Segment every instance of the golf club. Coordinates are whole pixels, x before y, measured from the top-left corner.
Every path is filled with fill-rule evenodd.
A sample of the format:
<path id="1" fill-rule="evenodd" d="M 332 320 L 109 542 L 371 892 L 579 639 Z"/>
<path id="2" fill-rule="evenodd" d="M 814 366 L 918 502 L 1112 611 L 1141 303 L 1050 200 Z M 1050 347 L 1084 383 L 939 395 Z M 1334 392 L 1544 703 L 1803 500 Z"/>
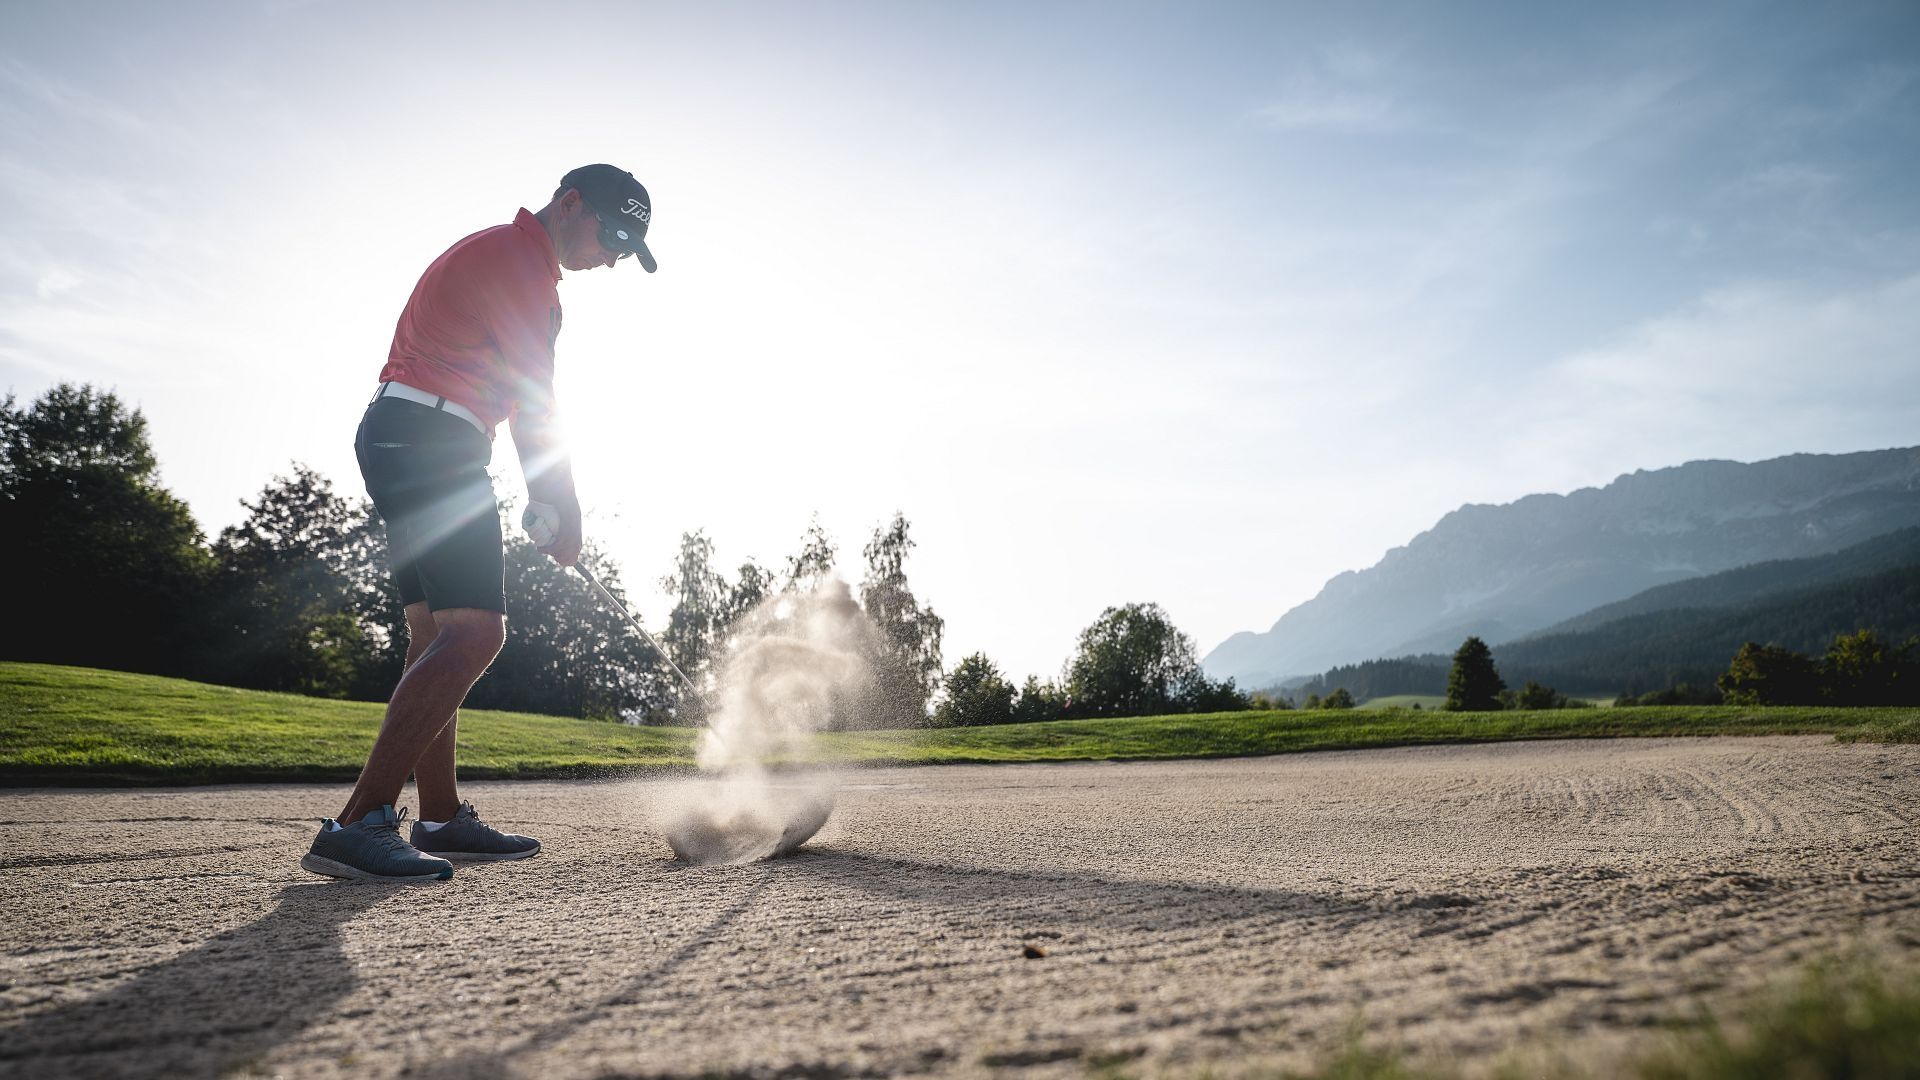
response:
<path id="1" fill-rule="evenodd" d="M 631 625 L 634 630 L 646 641 L 667 664 L 691 693 L 696 701 L 702 700 L 701 693 L 689 677 L 682 671 L 665 650 L 642 625 L 597 578 L 584 563 L 577 563 L 572 567 L 598 591 L 602 598 Z"/>

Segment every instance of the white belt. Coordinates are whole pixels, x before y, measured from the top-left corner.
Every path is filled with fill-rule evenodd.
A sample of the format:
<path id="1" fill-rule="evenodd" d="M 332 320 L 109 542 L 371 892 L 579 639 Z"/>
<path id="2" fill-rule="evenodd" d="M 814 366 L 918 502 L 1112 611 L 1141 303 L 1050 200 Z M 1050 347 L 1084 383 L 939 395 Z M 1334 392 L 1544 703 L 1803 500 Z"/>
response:
<path id="1" fill-rule="evenodd" d="M 394 397 L 426 405 L 458 417 L 468 422 L 484 435 L 488 430 L 477 414 L 465 407 L 442 396 L 396 381 L 383 382 L 373 398 Z"/>

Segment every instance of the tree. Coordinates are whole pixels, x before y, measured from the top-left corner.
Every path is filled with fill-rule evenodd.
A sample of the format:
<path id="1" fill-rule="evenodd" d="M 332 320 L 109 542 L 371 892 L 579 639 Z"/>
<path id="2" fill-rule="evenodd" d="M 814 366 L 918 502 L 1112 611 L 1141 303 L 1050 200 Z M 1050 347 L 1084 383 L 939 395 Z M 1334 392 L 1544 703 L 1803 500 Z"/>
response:
<path id="1" fill-rule="evenodd" d="M 1626 694 L 1615 699 L 1612 704 L 1616 707 L 1694 705 L 1721 705 L 1724 701 L 1721 691 L 1715 686 L 1697 687 L 1683 681 L 1669 688 L 1649 691 L 1637 696 Z"/>
<path id="2" fill-rule="evenodd" d="M 383 536 L 376 542 L 368 503 L 339 497 L 325 477 L 297 462 L 290 476 L 275 476 L 254 501 L 242 501 L 249 514 L 241 523 L 223 530 L 213 549 L 218 568 L 211 620 L 217 627 L 218 653 L 207 660 L 214 678 L 229 684 L 332 697 L 385 695 L 398 675 L 406 644 L 398 599 L 388 591 L 386 566 L 368 567 L 367 563 L 385 563 Z"/>
<path id="3" fill-rule="evenodd" d="M 1238 689 L 1234 679 L 1211 680 L 1197 664 L 1175 686 L 1174 701 L 1178 711 L 1207 713 L 1251 710 L 1255 707 L 1251 697 Z"/>
<path id="4" fill-rule="evenodd" d="M 1916 662 L 1920 660 L 1920 642 L 1913 639 L 1897 647 L 1882 642 L 1871 629 L 1860 629 L 1853 634 L 1836 636 L 1820 664 L 1820 673 L 1830 701 L 1840 705 L 1887 706 L 1920 703 L 1920 670 L 1916 670 Z"/>
<path id="5" fill-rule="evenodd" d="M 736 626 L 743 617 L 775 592 L 775 579 L 772 573 L 750 559 L 741 565 L 729 590 L 723 609 L 723 623 L 730 629 Z"/>
<path id="6" fill-rule="evenodd" d="M 876 528 L 863 552 L 868 566 L 860 590 L 861 606 L 875 629 L 874 654 L 870 659 L 873 687 L 863 711 L 870 726 L 922 726 L 926 721 L 926 704 L 940 682 L 943 620 L 914 597 L 903 566 L 913 546 L 906 518 L 897 512 L 887 526 Z"/>
<path id="7" fill-rule="evenodd" d="M 832 573 L 837 559 L 837 548 L 815 515 L 804 534 L 801 550 L 787 560 L 783 590 L 809 594 Z"/>
<path id="8" fill-rule="evenodd" d="M 1014 687 L 1004 679 L 998 668 L 982 653 L 975 653 L 962 660 L 946 678 L 943 697 L 934 713 L 934 725 L 940 727 L 977 726 L 1008 723 L 1013 720 Z"/>
<path id="9" fill-rule="evenodd" d="M 724 660 L 730 639 L 742 619 L 775 592 L 773 575 L 750 559 L 741 565 L 737 579 L 731 583 L 713 566 L 714 546 L 702 529 L 683 534 L 673 573 L 660 579 L 660 586 L 676 601 L 660 639 L 676 663 L 698 684 Z M 681 686 L 676 680 L 673 687 L 677 694 Z M 831 545 L 825 548 L 830 560 Z"/>
<path id="10" fill-rule="evenodd" d="M 580 578 L 541 554 L 518 531 L 508 531 L 505 553 L 506 591 L 511 609 L 503 652 L 467 696 L 466 706 L 651 723 L 666 722 L 677 699 L 677 682 L 660 657 Z M 629 612 L 618 568 L 591 544 L 580 558 Z"/>
<path id="11" fill-rule="evenodd" d="M 56 588 L 44 594 L 53 600 L 0 621 L 0 654 L 9 658 L 88 665 L 181 675 L 202 646 L 197 615 L 201 591 L 213 569 L 203 536 L 185 504 L 160 486 L 145 418 L 109 392 L 63 382 L 23 409 L 8 394 L 0 407 L 0 561 Z"/>
<path id="12" fill-rule="evenodd" d="M 1457 711 L 1494 711 L 1501 707 L 1499 694 L 1506 687 L 1499 675 L 1488 646 L 1478 636 L 1469 636 L 1454 654 L 1447 682 L 1447 709 Z"/>
<path id="13" fill-rule="evenodd" d="M 1066 713 L 1067 703 L 1063 694 L 1052 681 L 1043 682 L 1035 676 L 1029 675 L 1011 708 L 1011 721 L 1017 723 L 1033 723 L 1061 719 Z"/>
<path id="14" fill-rule="evenodd" d="M 709 661 L 729 622 L 731 589 L 721 574 L 713 568 L 713 543 L 701 529 L 683 534 L 672 573 L 660 579 L 661 588 L 676 600 L 660 640 L 680 669 L 695 677 Z"/>
<path id="15" fill-rule="evenodd" d="M 1519 710 L 1546 710 L 1566 707 L 1566 698 L 1551 687 L 1544 686 L 1535 681 L 1528 680 L 1517 696 L 1515 704 Z"/>
<path id="16" fill-rule="evenodd" d="M 1320 707 L 1324 709 L 1351 709 L 1355 707 L 1355 701 L 1351 693 L 1344 687 L 1338 687 L 1327 695 L 1320 703 Z"/>
<path id="17" fill-rule="evenodd" d="M 363 665 L 357 670 L 350 698 L 386 701 L 402 674 L 410 638 L 403 607 L 392 576 L 386 527 L 368 500 L 356 499 L 358 522 L 335 553 L 335 570 L 343 575 L 353 620 L 359 633 L 368 639 Z"/>
<path id="18" fill-rule="evenodd" d="M 1728 705 L 1800 705 L 1817 704 L 1822 696 L 1818 666 L 1812 659 L 1783 647 L 1746 642 L 1736 654 L 1727 670 L 1715 681 Z"/>
<path id="19" fill-rule="evenodd" d="M 1075 713 L 1094 716 L 1129 716 L 1184 711 L 1176 691 L 1191 684 L 1198 666 L 1193 641 L 1174 627 L 1164 611 L 1154 603 L 1134 603 L 1108 608 L 1079 637 L 1078 650 L 1068 666 L 1065 685 Z"/>

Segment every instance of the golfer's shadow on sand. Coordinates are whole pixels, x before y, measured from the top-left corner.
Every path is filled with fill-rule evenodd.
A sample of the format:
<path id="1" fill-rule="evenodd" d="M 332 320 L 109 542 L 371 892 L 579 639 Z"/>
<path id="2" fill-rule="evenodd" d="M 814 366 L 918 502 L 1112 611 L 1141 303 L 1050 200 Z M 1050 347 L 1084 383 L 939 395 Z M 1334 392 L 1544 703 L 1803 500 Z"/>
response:
<path id="1" fill-rule="evenodd" d="M 289 884 L 280 890 L 278 906 L 257 921 L 219 935 L 181 955 L 144 970 L 128 982 L 90 998 L 57 1007 L 0 1030 L 0 1072 L 22 1075 L 215 1076 L 248 1064 L 332 1012 L 330 1006 L 350 992 L 358 980 L 342 945 L 342 926 L 399 892 L 396 886 L 369 883 L 351 884 Z"/>
<path id="2" fill-rule="evenodd" d="M 1081 870 L 1020 869 L 969 864 L 953 865 L 821 848 L 803 851 L 785 863 L 792 871 L 816 877 L 822 884 L 861 891 L 877 898 L 943 910 L 969 910 L 1003 916 L 1020 930 L 1049 931 L 1058 926 L 1074 927 L 1097 926 L 1165 931 L 1182 927 L 1254 920 L 1277 922 L 1308 918 L 1349 925 L 1399 915 L 1395 910 L 1342 897 L 1283 889 L 1209 883 L 1125 878 Z"/>
<path id="3" fill-rule="evenodd" d="M 525 1075 L 516 1063 L 523 1054 L 548 1050 L 569 1034 L 610 1014 L 613 1010 L 634 1000 L 641 991 L 671 976 L 729 931 L 740 916 L 752 908 L 770 878 L 763 868 L 741 895 L 660 961 L 628 981 L 620 989 L 595 1001 L 554 1011 L 557 1018 L 537 1027 L 516 1030 L 511 1036 L 504 1036 L 486 1049 L 444 1061 L 413 1067 L 409 1075 L 426 1080 L 505 1080 Z"/>
<path id="4" fill-rule="evenodd" d="M 1197 883 L 1138 881 L 1074 871 L 1026 871 L 938 864 L 815 846 L 789 856 L 733 869 L 754 873 L 752 884 L 660 961 L 597 1000 L 566 1007 L 545 1024 L 517 1030 L 494 1046 L 451 1059 L 414 1067 L 410 1075 L 426 1080 L 513 1080 L 533 1074 L 534 1064 L 523 1064 L 527 1055 L 549 1052 L 567 1037 L 631 1004 L 697 958 L 761 900 L 768 887 L 802 878 L 870 895 L 888 908 L 902 901 L 945 909 L 969 908 L 1017 923 L 1022 931 L 1054 926 L 1151 926 L 1162 929 L 1260 919 L 1279 922 L 1303 918 L 1352 922 L 1395 917 L 1396 913 L 1376 906 L 1302 892 Z"/>

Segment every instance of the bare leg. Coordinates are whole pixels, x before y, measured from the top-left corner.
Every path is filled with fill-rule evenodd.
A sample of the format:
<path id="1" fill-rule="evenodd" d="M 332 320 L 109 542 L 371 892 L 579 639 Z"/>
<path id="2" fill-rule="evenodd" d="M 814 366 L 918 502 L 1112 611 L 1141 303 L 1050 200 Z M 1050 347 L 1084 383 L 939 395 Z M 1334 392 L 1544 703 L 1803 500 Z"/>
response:
<path id="1" fill-rule="evenodd" d="M 420 800 L 419 817 L 428 821 L 448 821 L 457 810 L 459 803 L 455 781 L 455 753 L 458 712 L 457 708 L 446 726 L 413 767 Z M 437 624 L 424 601 L 406 607 L 409 642 L 406 659 L 406 667 L 410 669 L 437 636 Z"/>
<path id="2" fill-rule="evenodd" d="M 458 715 L 457 710 L 415 764 L 414 771 L 420 803 L 419 816 L 420 820 L 444 822 L 449 821 L 459 809 L 460 801 L 457 793 L 455 756 Z"/>
<path id="3" fill-rule="evenodd" d="M 431 792 L 436 799 L 452 797 L 452 721 L 463 698 L 498 653 L 504 638 L 504 615 L 481 609 L 455 608 L 428 614 L 423 603 L 408 608 L 410 662 L 390 702 L 379 735 L 339 821 L 348 825 L 383 805 L 396 802 L 408 776 L 445 731 L 446 739 L 444 770 L 432 783 L 444 782 L 436 791 L 423 774 L 423 804 Z M 432 626 L 431 644 L 415 652 L 427 626 Z"/>

